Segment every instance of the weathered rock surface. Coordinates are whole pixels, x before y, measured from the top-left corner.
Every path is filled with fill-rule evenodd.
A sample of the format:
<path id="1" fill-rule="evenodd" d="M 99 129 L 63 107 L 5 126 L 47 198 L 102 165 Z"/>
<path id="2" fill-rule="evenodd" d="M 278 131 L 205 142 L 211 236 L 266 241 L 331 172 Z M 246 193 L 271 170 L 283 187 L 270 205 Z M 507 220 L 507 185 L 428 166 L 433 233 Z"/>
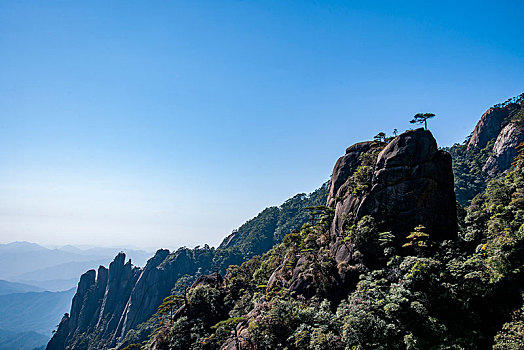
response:
<path id="1" fill-rule="evenodd" d="M 344 196 L 347 190 L 347 180 L 355 171 L 361 163 L 360 156 L 364 153 L 375 147 L 380 147 L 381 143 L 369 141 L 355 144 L 347 148 L 345 155 L 339 158 L 336 163 L 333 170 L 330 191 L 328 196 L 327 205 L 331 207 L 335 207 L 337 199 Z"/>
<path id="2" fill-rule="evenodd" d="M 58 326 L 57 332 L 53 336 L 47 345 L 46 349 L 63 349 L 69 335 L 70 329 L 70 318 L 68 313 L 66 313 L 61 320 Z"/>
<path id="3" fill-rule="evenodd" d="M 200 266 L 211 266 L 212 255 L 208 256 L 209 261 L 196 264 L 188 249 L 181 249 L 171 254 L 166 250 L 161 249 L 151 258 L 143 269 L 135 267 L 129 261 L 125 264 L 125 253 L 119 253 L 107 269 L 101 266 L 97 273 L 93 270 L 88 271 L 81 277 L 76 294 L 73 299 L 70 316 L 64 318 L 60 324 L 58 330 L 47 346 L 48 350 L 84 348 L 77 344 L 78 337 L 83 334 L 91 334 L 91 340 L 85 348 L 90 349 L 103 349 L 118 346 L 127 332 L 148 319 L 156 312 L 157 308 L 168 295 L 178 279 L 185 274 L 195 274 Z"/>
<path id="4" fill-rule="evenodd" d="M 418 129 L 405 132 L 394 139 L 386 146 L 374 146 L 368 143 L 360 144 L 348 148 L 348 153 L 336 162 L 332 182 L 338 186 L 333 186 L 327 201 L 328 206 L 336 208 L 330 234 L 331 238 L 330 250 L 338 266 L 338 274 L 341 290 L 349 288 L 358 280 L 358 268 L 354 266 L 354 245 L 345 240 L 349 226 L 356 223 L 366 215 L 373 216 L 380 231 L 391 231 L 394 235 L 397 248 L 405 242 L 405 238 L 417 225 L 424 225 L 432 241 L 439 241 L 456 237 L 457 231 L 456 203 L 453 185 L 453 174 L 450 154 L 438 149 L 436 142 L 430 132 L 422 129 Z M 374 167 L 370 190 L 359 195 L 345 189 L 358 166 L 362 153 L 371 151 L 373 147 L 384 147 L 378 156 Z M 298 276 L 296 284 L 300 286 L 302 282 Z"/>
<path id="5" fill-rule="evenodd" d="M 349 181 L 359 164 L 360 155 L 372 149 L 374 143 L 361 143 L 349 148 L 347 153 L 337 161 L 333 172 L 332 187 L 326 205 L 336 208 L 331 232 L 332 237 L 344 237 L 346 226 L 357 222 L 366 215 L 374 217 L 380 228 L 394 233 L 401 241 L 416 225 L 424 225 L 434 241 L 438 241 L 455 237 L 457 230 L 456 208 L 450 155 L 446 152 L 438 150 L 436 142 L 429 131 L 421 129 L 407 131 L 394 139 L 379 153 L 373 172 L 373 177 L 370 191 L 359 195 L 346 191 Z M 350 249 L 346 244 L 335 244 L 333 252 L 339 262 L 346 260 Z"/>
<path id="6" fill-rule="evenodd" d="M 492 152 L 485 164 L 483 169 L 488 175 L 493 176 L 497 174 L 502 173 L 509 169 L 514 160 L 517 155 L 516 147 L 521 143 L 524 142 L 524 126 L 513 122 L 511 122 L 505 126 L 497 136 Z"/>
<path id="7" fill-rule="evenodd" d="M 432 240 L 437 242 L 442 240 L 456 238 L 457 232 L 456 202 L 454 187 L 451 156 L 446 152 L 438 150 L 436 141 L 428 130 L 418 129 L 403 133 L 390 142 L 381 152 L 378 157 L 373 178 L 371 191 L 362 199 L 355 216 L 357 221 L 366 215 L 370 215 L 375 218 L 380 230 L 392 231 L 399 243 L 404 243 L 404 237 L 417 226 L 424 225 Z"/>
<path id="8" fill-rule="evenodd" d="M 356 144 L 348 148 L 345 155 L 336 162 L 333 172 L 330 193 L 327 200 L 327 206 L 336 209 L 329 233 L 330 241 L 329 250 L 336 263 L 334 274 L 323 278 L 329 278 L 337 288 L 330 292 L 332 298 L 343 297 L 349 288 L 357 282 L 360 268 L 354 265 L 362 263 L 362 255 L 368 254 L 363 259 L 372 265 L 379 258 L 365 249 L 360 250 L 361 258 L 355 261 L 355 245 L 346 239 L 351 226 L 368 215 L 374 218 L 379 232 L 391 231 L 395 237 L 393 243 L 398 249 L 406 241 L 406 237 L 417 225 L 423 225 L 434 242 L 455 238 L 457 234 L 457 220 L 451 156 L 446 152 L 439 150 L 435 140 L 429 131 L 422 129 L 405 131 L 387 144 L 376 142 L 365 142 Z M 297 262 L 291 274 L 283 267 L 276 269 L 268 283 L 268 289 L 288 281 L 290 290 L 307 298 L 317 293 L 314 280 L 315 272 L 309 270 L 309 263 L 303 256 Z M 354 191 L 355 181 L 353 176 L 361 165 L 371 167 L 372 178 L 366 191 Z M 363 165 L 363 159 L 372 159 L 380 151 L 374 163 Z"/>
<path id="9" fill-rule="evenodd" d="M 467 151 L 470 153 L 478 152 L 486 147 L 490 141 L 495 140 L 493 147 L 489 150 L 490 154 L 482 169 L 489 177 L 493 177 L 508 170 L 517 154 L 516 147 L 522 142 L 524 142 L 524 113 L 523 109 L 524 99 L 524 95 L 521 95 L 513 101 L 488 109 L 482 116 L 480 120 L 477 124 L 467 146 Z"/>
<path id="10" fill-rule="evenodd" d="M 357 208 L 361 199 L 350 191 L 348 180 L 362 163 L 361 156 L 365 153 L 384 147 L 383 143 L 368 141 L 370 142 L 362 142 L 351 146 L 346 149 L 346 154 L 338 159 L 333 170 L 330 190 L 327 201 L 327 206 L 335 209 L 335 218 L 333 221 L 331 231 L 333 233 L 343 231 L 342 227 L 347 220 L 347 214 L 353 213 Z"/>
<path id="11" fill-rule="evenodd" d="M 468 143 L 468 151 L 475 149 L 481 149 L 485 147 L 490 140 L 496 137 L 502 129 L 504 120 L 508 117 L 510 110 L 506 108 L 499 108 L 491 107 L 481 117 L 475 128 L 471 137 Z"/>

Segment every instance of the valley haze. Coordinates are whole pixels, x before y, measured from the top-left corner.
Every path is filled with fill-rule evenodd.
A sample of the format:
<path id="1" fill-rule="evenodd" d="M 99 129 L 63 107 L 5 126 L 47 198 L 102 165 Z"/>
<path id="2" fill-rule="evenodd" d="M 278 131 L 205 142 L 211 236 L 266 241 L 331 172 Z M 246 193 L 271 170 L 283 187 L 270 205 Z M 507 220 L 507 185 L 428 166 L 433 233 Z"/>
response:
<path id="1" fill-rule="evenodd" d="M 0 350 L 234 350 L 455 349 L 488 350 L 524 349 L 524 2 L 514 0 L 459 1 L 283 1 L 279 0 L 123 1 L 0 1 Z"/>

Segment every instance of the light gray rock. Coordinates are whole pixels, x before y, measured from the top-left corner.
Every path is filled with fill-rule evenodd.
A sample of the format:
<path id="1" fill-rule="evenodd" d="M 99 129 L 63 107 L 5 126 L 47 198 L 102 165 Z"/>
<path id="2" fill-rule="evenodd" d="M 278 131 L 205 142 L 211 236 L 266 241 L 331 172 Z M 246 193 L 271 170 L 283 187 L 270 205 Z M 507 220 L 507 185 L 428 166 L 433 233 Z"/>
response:
<path id="1" fill-rule="evenodd" d="M 488 175 L 493 176 L 506 171 L 510 168 L 512 163 L 517 155 L 516 147 L 522 142 L 524 142 L 524 127 L 515 123 L 508 123 L 501 131 L 498 135 L 493 148 L 492 153 L 484 165 L 483 170 L 488 173 Z"/>

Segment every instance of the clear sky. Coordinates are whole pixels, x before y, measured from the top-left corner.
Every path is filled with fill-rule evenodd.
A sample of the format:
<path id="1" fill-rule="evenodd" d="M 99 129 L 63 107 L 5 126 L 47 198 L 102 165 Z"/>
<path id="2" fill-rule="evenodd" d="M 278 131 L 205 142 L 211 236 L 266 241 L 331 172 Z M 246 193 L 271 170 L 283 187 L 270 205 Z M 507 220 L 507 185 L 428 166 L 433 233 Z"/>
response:
<path id="1" fill-rule="evenodd" d="M 0 244 L 22 239 L 48 245 L 83 244 L 173 248 L 208 243 L 215 245 L 227 234 L 267 206 L 279 204 L 296 193 L 312 191 L 329 178 L 334 163 L 350 144 L 371 138 L 380 131 L 406 130 L 414 113 L 431 111 L 437 115 L 429 124 L 441 147 L 462 141 L 470 133 L 479 117 L 489 106 L 524 92 L 524 3 L 520 1 L 204 1 L 45 1 L 0 1 Z"/>

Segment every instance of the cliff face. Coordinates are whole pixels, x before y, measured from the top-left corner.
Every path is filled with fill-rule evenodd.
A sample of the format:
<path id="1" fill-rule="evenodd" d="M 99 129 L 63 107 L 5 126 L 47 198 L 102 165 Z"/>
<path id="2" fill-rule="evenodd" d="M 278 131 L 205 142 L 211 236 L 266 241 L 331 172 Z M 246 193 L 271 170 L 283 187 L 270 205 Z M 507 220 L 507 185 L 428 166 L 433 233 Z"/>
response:
<path id="1" fill-rule="evenodd" d="M 415 226 L 423 225 L 434 241 L 439 241 L 455 238 L 457 231 L 456 202 L 453 185 L 452 161 L 450 155 L 446 152 L 438 150 L 436 141 L 428 130 L 418 129 L 403 133 L 390 142 L 379 154 L 374 171 L 371 191 L 364 196 L 356 212 L 356 219 L 359 220 L 366 215 L 371 215 L 377 221 L 379 229 L 391 231 L 401 241 Z"/>
<path id="2" fill-rule="evenodd" d="M 512 168 L 512 164 L 517 153 L 517 146 L 524 141 L 524 94 L 523 94 L 491 107 L 482 115 L 469 139 L 461 145 L 457 143 L 451 147 L 446 148 L 453 158 L 453 167 L 455 178 L 455 192 L 458 201 L 463 207 L 467 207 L 475 196 L 484 191 L 488 182 L 492 179 L 506 173 Z"/>
<path id="3" fill-rule="evenodd" d="M 324 272 L 324 276 L 334 287 L 326 296 L 335 300 L 342 298 L 350 291 L 358 280 L 358 276 L 362 271 L 362 263 L 368 268 L 377 268 L 383 259 L 383 249 L 374 246 L 376 238 L 368 237 L 359 247 L 351 233 L 362 219 L 371 217 L 376 227 L 375 232 L 392 232 L 392 244 L 400 253 L 407 236 L 419 225 L 423 225 L 431 241 L 438 242 L 457 237 L 457 220 L 451 156 L 447 152 L 439 150 L 431 132 L 421 129 L 404 132 L 395 138 L 388 144 L 377 142 L 367 142 L 355 144 L 347 149 L 345 154 L 335 163 L 327 206 L 334 210 L 333 218 L 326 235 L 322 234 L 314 245 L 310 245 L 320 253 L 312 260 L 306 255 L 301 255 L 292 271 L 286 267 L 294 263 L 287 261 L 275 270 L 268 282 L 268 290 L 280 285 L 289 285 L 289 289 L 296 294 L 308 298 L 318 294 L 320 288 L 318 274 L 312 266 L 319 261 L 325 261 L 324 266 L 330 266 L 330 258 L 333 262 L 333 270 Z M 324 248 L 326 240 L 329 253 Z"/>
<path id="4" fill-rule="evenodd" d="M 217 250 L 206 246 L 192 249 L 182 248 L 172 253 L 167 250 L 158 250 L 143 268 L 134 267 L 129 260 L 126 264 L 124 254 L 119 254 L 110 265 L 108 269 L 102 266 L 97 271 L 91 270 L 81 276 L 72 304 L 70 313 L 64 316 L 55 334 L 47 346 L 48 350 L 77 349 L 106 349 L 114 347 L 123 347 L 129 339 L 124 339 L 130 330 L 136 330 L 137 326 L 149 320 L 165 297 L 169 296 L 181 277 L 187 278 L 191 281 L 204 274 L 213 272 L 217 268 L 223 272 L 230 264 L 240 264 L 254 255 L 263 253 L 282 240 L 283 236 L 293 229 L 300 228 L 309 218 L 305 206 L 320 205 L 325 200 L 326 184 L 309 195 L 300 194 L 288 200 L 280 206 L 266 209 L 256 217 L 246 223 L 224 240 Z M 139 342 L 144 339 L 132 339 Z"/>
<path id="5" fill-rule="evenodd" d="M 524 142 L 524 94 L 505 103 L 491 108 L 483 114 L 480 120 L 477 124 L 471 137 L 467 145 L 467 151 L 471 153 L 477 152 L 489 146 L 489 156 L 482 169 L 488 176 L 493 177 L 508 170 L 517 154 L 516 148 L 520 143 Z M 490 141 L 495 143 L 488 145 Z"/>
<path id="6" fill-rule="evenodd" d="M 470 151 L 474 149 L 481 149 L 485 147 L 490 140 L 497 137 L 501 130 L 504 122 L 508 116 L 510 112 L 508 108 L 497 108 L 491 107 L 481 117 L 475 128 L 466 148 Z"/>
<path id="7" fill-rule="evenodd" d="M 367 215 L 372 216 L 379 225 L 379 230 L 392 231 L 399 243 L 415 226 L 423 225 L 435 241 L 454 238 L 457 230 L 456 208 L 450 155 L 446 152 L 438 150 L 436 141 L 428 130 L 418 129 L 402 133 L 382 149 L 372 169 L 372 178 L 369 191 L 357 193 L 348 190 L 354 182 L 353 178 L 360 163 L 356 159 L 362 159 L 362 154 L 381 146 L 373 143 L 358 144 L 349 148 L 347 153 L 337 161 L 334 170 L 331 191 L 326 204 L 336 209 L 331 230 L 331 235 L 340 241 L 345 236 L 350 225 L 354 224 Z M 338 252 L 337 248 L 347 250 L 344 244 L 335 244 L 333 248 L 336 252 L 337 260 L 347 259 L 347 253 Z"/>
<path id="8" fill-rule="evenodd" d="M 343 184 L 337 189 L 333 187 L 327 201 L 328 206 L 335 207 L 335 212 L 330 234 L 332 242 L 329 246 L 339 268 L 340 282 L 347 287 L 352 284 L 359 273 L 352 274 L 355 270 L 346 267 L 355 264 L 354 260 L 355 246 L 347 241 L 350 228 L 366 216 L 372 216 L 379 232 L 390 231 L 394 237 L 394 245 L 399 247 L 405 242 L 405 238 L 417 225 L 423 225 L 432 240 L 436 242 L 457 237 L 456 201 L 453 186 L 453 176 L 450 154 L 437 149 L 436 141 L 428 130 L 418 129 L 400 134 L 381 150 L 373 166 L 370 189 L 361 193 L 347 191 L 345 196 L 340 190 L 355 183 L 354 178 L 359 166 L 353 167 L 348 171 L 336 171 L 350 153 L 347 153 L 336 163 L 332 182 Z M 378 258 L 368 251 L 366 259 L 372 266 Z M 373 145 L 366 149 L 358 146 L 360 159 L 365 158 L 361 152 L 371 152 Z M 351 146 L 348 150 L 355 149 Z"/>
<path id="9" fill-rule="evenodd" d="M 483 171 L 492 176 L 505 172 L 510 168 L 517 154 L 516 148 L 520 143 L 524 142 L 524 127 L 523 123 L 515 122 L 511 122 L 505 126 L 498 135 L 494 144 L 492 151 L 483 168 Z"/>
<path id="10" fill-rule="evenodd" d="M 107 268 L 100 266 L 97 273 L 92 269 L 81 276 L 76 293 L 72 302 L 71 312 L 63 318 L 56 333 L 47 346 L 48 350 L 71 348 L 102 349 L 117 346 L 127 332 L 146 320 L 154 314 L 164 298 L 169 295 L 178 278 L 185 274 L 194 275 L 198 268 L 210 269 L 211 265 L 212 254 L 200 256 L 197 262 L 188 249 L 181 249 L 171 254 L 166 250 L 161 249 L 151 258 L 143 269 L 132 266 L 131 261 L 125 262 L 125 254 L 121 252 Z M 90 334 L 89 342 L 84 338 L 85 334 Z"/>
<path id="11" fill-rule="evenodd" d="M 331 231 L 333 233 L 343 231 L 343 226 L 347 221 L 347 213 L 352 214 L 358 207 L 362 199 L 358 194 L 354 192 L 349 181 L 359 166 L 362 166 L 363 159 L 362 155 L 371 154 L 379 151 L 384 147 L 383 143 L 369 141 L 358 143 L 347 148 L 345 155 L 339 158 L 336 163 L 333 170 L 330 190 L 327 201 L 327 206 L 335 209 L 335 218 L 333 221 Z"/>

